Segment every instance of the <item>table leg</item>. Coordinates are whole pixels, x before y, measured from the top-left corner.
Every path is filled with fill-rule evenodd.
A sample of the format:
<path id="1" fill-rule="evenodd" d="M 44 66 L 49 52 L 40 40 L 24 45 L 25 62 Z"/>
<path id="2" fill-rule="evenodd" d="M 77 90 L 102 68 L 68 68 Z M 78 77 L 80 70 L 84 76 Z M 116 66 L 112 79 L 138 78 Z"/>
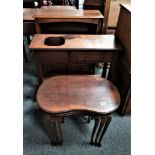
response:
<path id="1" fill-rule="evenodd" d="M 49 136 L 50 141 L 51 145 L 55 143 L 55 139 L 53 130 L 53 126 L 51 124 L 51 115 L 49 115 L 51 114 L 47 115 L 47 124 Z"/>
<path id="2" fill-rule="evenodd" d="M 23 52 L 25 63 L 29 61 L 28 60 L 25 47 L 24 42 L 23 40 Z"/>
<path id="3" fill-rule="evenodd" d="M 107 119 L 105 115 L 101 116 L 100 117 L 100 124 L 95 138 L 95 146 L 99 146 L 99 141 L 101 137 L 101 134 L 104 129 L 104 127 L 106 123 Z"/>
<path id="4" fill-rule="evenodd" d="M 56 123 L 55 121 L 56 125 L 56 129 L 58 142 L 58 145 L 61 145 L 63 142 L 63 137 L 62 132 L 61 123 L 62 119 L 59 117 L 54 118 L 56 119 Z"/>
<path id="5" fill-rule="evenodd" d="M 101 147 L 101 141 L 110 123 L 112 118 L 110 115 L 106 115 L 106 120 L 105 125 L 102 132 L 98 142 L 98 146 Z M 101 119 L 104 121 L 104 118 Z"/>
<path id="6" fill-rule="evenodd" d="M 93 131 L 92 132 L 90 145 L 94 145 L 95 143 L 94 142 L 94 138 L 99 125 L 99 117 L 95 117 L 95 118 L 94 122 L 95 120 Z"/>
<path id="7" fill-rule="evenodd" d="M 97 29 L 96 30 L 96 34 L 101 34 L 103 22 L 103 19 L 98 19 Z"/>
<path id="8" fill-rule="evenodd" d="M 30 45 L 31 41 L 30 36 L 26 36 L 27 38 L 28 45 Z M 31 52 L 33 51 L 29 49 L 30 54 Z"/>
<path id="9" fill-rule="evenodd" d="M 56 145 L 61 145 L 63 141 L 62 134 L 61 124 L 61 120 L 60 117 L 51 115 L 51 127 L 52 131 L 51 129 L 53 135 L 52 139 L 53 137 L 53 140 L 51 140 L 51 144 Z"/>

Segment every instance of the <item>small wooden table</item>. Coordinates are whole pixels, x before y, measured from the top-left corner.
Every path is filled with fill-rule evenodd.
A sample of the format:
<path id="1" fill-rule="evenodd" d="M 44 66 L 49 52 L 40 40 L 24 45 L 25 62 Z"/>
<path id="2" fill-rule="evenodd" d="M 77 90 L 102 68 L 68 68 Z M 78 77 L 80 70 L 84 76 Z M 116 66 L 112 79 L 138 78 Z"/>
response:
<path id="1" fill-rule="evenodd" d="M 49 126 L 51 133 L 51 144 L 56 144 L 54 145 L 62 144 L 62 133 L 60 125 L 62 120 L 64 116 L 73 115 L 87 116 L 91 116 L 95 119 L 95 123 L 91 139 L 91 144 L 101 146 L 101 140 L 110 122 L 111 118 L 110 113 L 114 111 L 118 108 L 120 101 L 119 93 L 114 85 L 110 82 L 105 79 L 98 76 L 92 75 L 67 75 L 57 76 L 50 78 L 45 79 L 44 74 L 47 70 L 51 70 L 53 64 L 60 65 L 68 67 L 69 71 L 72 69 L 72 66 L 83 63 L 89 64 L 90 63 L 97 63 L 99 62 L 110 63 L 108 79 L 113 79 L 114 71 L 117 66 L 116 55 L 120 53 L 122 49 L 121 45 L 116 41 L 114 35 L 66 35 L 36 34 L 33 39 L 30 45 L 30 49 L 35 51 L 38 64 L 38 68 L 39 74 L 43 82 L 38 90 L 37 95 L 37 101 L 41 109 L 42 109 L 48 113 L 50 118 Z M 53 46 L 49 46 L 50 43 Z M 104 72 L 107 70 L 103 70 L 103 74 Z"/>
<path id="2" fill-rule="evenodd" d="M 56 76 L 48 79 L 42 83 L 38 90 L 37 95 L 37 101 L 41 109 L 48 113 L 50 118 L 48 123 L 50 131 L 50 136 L 51 144 L 57 145 L 62 144 L 63 140 L 62 136 L 61 121 L 65 116 L 73 115 L 86 116 L 90 116 L 95 119 L 95 123 L 91 138 L 91 145 L 101 146 L 101 142 L 102 138 L 106 131 L 110 123 L 111 119 L 110 113 L 116 110 L 120 103 L 120 96 L 118 91 L 116 87 L 109 81 L 99 76 L 93 75 L 64 75 L 62 76 Z"/>
<path id="3" fill-rule="evenodd" d="M 83 68 L 88 65 L 93 63 L 93 64 L 101 62 L 104 63 L 104 78 L 106 73 L 107 69 L 109 70 L 109 76 L 113 74 L 116 67 L 117 67 L 116 60 L 117 55 L 121 52 L 122 48 L 119 42 L 116 42 L 115 37 L 114 35 L 71 35 L 65 34 L 61 35 L 55 34 L 35 34 L 29 48 L 35 52 L 38 66 L 38 71 L 40 80 L 42 81 L 46 79 L 48 77 L 52 75 L 52 73 L 58 73 L 57 70 L 61 71 L 61 73 L 66 74 L 73 74 L 75 68 L 79 68 L 79 72 L 81 73 Z M 45 45 L 45 39 L 49 37 L 56 38 L 61 38 L 65 40 L 64 44 L 63 44 L 59 46 L 49 46 Z M 94 71 L 92 71 L 93 75 Z M 109 65 L 106 64 L 111 64 Z"/>
<path id="4" fill-rule="evenodd" d="M 54 9 L 55 8 L 53 5 L 53 9 L 50 9 L 49 10 L 49 6 L 46 10 L 45 8 L 43 9 L 23 9 L 23 18 L 24 26 L 28 22 L 34 23 L 35 19 L 39 22 L 38 20 L 42 20 L 47 19 L 49 18 L 51 22 L 71 22 L 81 22 L 92 23 L 97 24 L 97 29 L 96 33 L 100 33 L 102 29 L 103 20 L 104 18 L 100 11 L 96 10 L 82 10 L 72 9 L 68 9 L 63 6 L 62 9 L 57 7 L 56 8 L 58 9 Z"/>

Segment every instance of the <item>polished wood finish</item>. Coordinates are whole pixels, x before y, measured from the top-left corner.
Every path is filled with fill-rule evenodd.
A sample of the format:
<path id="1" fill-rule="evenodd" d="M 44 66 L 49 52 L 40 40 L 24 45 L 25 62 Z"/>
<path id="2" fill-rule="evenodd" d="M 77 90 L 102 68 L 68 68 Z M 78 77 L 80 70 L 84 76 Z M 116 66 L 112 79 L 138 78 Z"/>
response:
<path id="1" fill-rule="evenodd" d="M 53 33 L 57 32 L 58 33 L 62 33 L 66 32 L 67 28 L 63 28 L 64 25 L 62 24 L 69 25 L 69 29 L 73 31 L 69 33 L 74 33 L 75 31 L 75 29 L 77 29 L 79 24 L 84 24 L 83 28 L 82 29 L 80 25 L 77 33 L 91 33 L 91 35 L 93 30 L 93 33 L 101 33 L 103 18 L 103 17 L 99 11 L 91 10 L 86 11 L 78 10 L 71 6 L 44 6 L 43 8 L 39 9 L 23 9 L 23 35 L 26 36 L 33 35 L 36 33 L 41 33 L 40 23 L 47 22 L 53 22 L 57 25 L 53 26 L 53 27 L 57 28 L 52 30 Z M 37 16 L 36 19 L 36 21 L 34 21 L 34 17 Z M 79 22 L 80 23 L 76 26 L 74 25 L 78 23 L 76 22 Z M 38 14 L 40 18 L 38 20 Z M 85 69 L 86 67 L 88 68 L 90 66 L 86 66 Z M 49 18 L 51 19 L 46 19 Z M 73 23 L 68 23 L 71 22 Z M 36 26 L 35 24 L 36 22 Z"/>
<path id="2" fill-rule="evenodd" d="M 91 141 L 90 144 L 93 145 L 101 147 L 101 141 L 111 121 L 112 117 L 109 115 L 100 115 L 102 116 L 98 116 L 94 117 L 95 121 L 94 127 L 93 130 L 91 137 Z"/>
<path id="3" fill-rule="evenodd" d="M 116 110 L 120 103 L 120 96 L 118 91 L 116 87 L 109 81 L 97 75 L 64 75 L 62 76 L 57 76 L 47 79 L 39 88 L 37 94 L 37 101 L 40 108 L 49 114 L 49 122 L 48 122 L 50 134 L 50 140 L 52 145 L 61 145 L 63 141 L 63 137 L 62 133 L 61 124 L 62 118 L 69 115 L 83 116 L 87 115 L 95 119 L 95 122 L 91 137 L 90 145 L 101 146 L 101 141 L 110 123 L 111 119 L 110 113 Z"/>
<path id="4" fill-rule="evenodd" d="M 122 48 L 122 47 L 119 43 L 115 41 L 115 36 L 113 35 L 79 35 L 57 34 L 35 34 L 33 39 L 29 47 L 32 50 L 61 50 L 92 50 L 90 51 L 97 50 L 111 50 L 115 51 L 123 49 Z M 61 37 L 65 38 L 65 44 L 60 46 L 48 46 L 44 44 L 44 40 L 48 37 Z"/>
<path id="5" fill-rule="evenodd" d="M 111 120 L 110 113 L 116 110 L 120 103 L 120 96 L 118 91 L 116 87 L 109 81 L 99 76 L 93 75 L 59 75 L 46 79 L 44 77 L 46 71 L 50 71 L 54 64 L 58 64 L 63 66 L 67 69 L 69 74 L 72 66 L 83 63 L 89 64 L 96 63 L 103 61 L 109 65 L 109 62 L 113 67 L 108 68 L 113 70 L 116 66 L 115 60 L 115 55 L 121 52 L 122 47 L 115 39 L 114 35 L 63 35 L 41 34 L 36 34 L 33 39 L 30 45 L 30 49 L 34 50 L 35 52 L 38 65 L 38 71 L 39 75 L 44 81 L 39 88 L 37 94 L 37 101 L 41 109 L 48 113 L 50 118 L 49 120 L 50 140 L 52 145 L 58 145 L 62 144 L 63 140 L 61 125 L 61 123 L 64 117 L 69 115 L 84 116 L 89 116 L 94 119 L 95 119 L 95 123 L 91 138 L 90 145 L 101 146 L 101 141 L 106 131 Z M 62 38 L 66 39 L 65 40 L 64 44 L 59 46 L 49 46 L 45 45 L 45 40 L 50 37 Z M 55 39 L 61 44 L 61 39 Z M 109 72 L 111 77 L 112 75 L 111 70 Z"/>
<path id="6" fill-rule="evenodd" d="M 90 112 L 106 114 L 111 112 L 118 108 L 120 101 L 120 97 L 117 88 L 111 83 L 107 80 L 100 77 L 101 76 L 89 75 L 67 75 L 65 76 L 57 76 L 50 78 L 44 82 L 43 83 L 39 88 L 37 94 L 37 100 L 39 104 L 40 108 L 41 108 L 45 111 L 51 113 L 60 113 L 79 110 L 92 111 Z"/>
<path id="7" fill-rule="evenodd" d="M 131 88 L 131 12 L 130 5 L 123 5 L 122 3 L 121 7 L 118 22 L 115 35 L 118 40 L 120 41 L 124 48 L 124 49 L 120 56 L 120 60 L 118 66 L 118 73 L 116 74 L 120 75 L 116 77 L 115 81 L 116 81 L 115 83 L 119 89 L 121 96 L 121 105 L 119 109 L 117 110 L 122 114 L 130 114 L 131 112 L 131 98 L 130 100 L 131 94 L 130 90 Z"/>
<path id="8" fill-rule="evenodd" d="M 92 23 L 97 25 L 96 33 L 101 33 L 103 21 L 103 15 L 97 10 L 86 10 L 68 9 L 70 10 L 64 9 L 65 7 L 64 5 L 61 10 L 61 7 L 56 7 L 57 9 L 23 9 L 23 20 L 25 25 L 25 22 L 34 22 L 34 18 L 35 20 L 37 33 L 40 33 L 39 23 L 44 22 L 75 22 L 88 23 Z M 66 9 L 68 7 L 67 5 Z M 54 8 L 54 6 L 52 7 Z"/>
<path id="9" fill-rule="evenodd" d="M 131 0 L 111 0 L 110 8 L 109 15 L 108 24 L 108 28 L 110 28 L 114 30 L 116 29 L 119 15 L 120 9 L 120 4 L 124 3 L 122 4 L 124 5 L 129 4 L 130 5 L 131 4 Z"/>
<path id="10" fill-rule="evenodd" d="M 40 10 L 39 8 L 24 8 L 23 11 L 23 20 L 24 22 L 29 21 L 34 21 L 34 17 L 33 17 L 36 12 Z"/>
<path id="11" fill-rule="evenodd" d="M 30 35 L 34 35 L 36 33 L 36 29 L 34 19 L 33 15 L 34 16 L 36 14 L 38 14 L 36 13 L 41 11 L 39 10 L 44 10 L 43 13 L 46 10 L 58 11 L 58 12 L 63 10 L 64 11 L 72 10 L 76 10 L 76 8 L 72 6 L 42 6 L 40 9 L 36 8 L 24 8 L 23 11 L 23 34 L 26 36 Z"/>
<path id="12" fill-rule="evenodd" d="M 112 72 L 111 74 L 111 69 L 115 70 L 116 64 L 114 60 L 115 60 L 115 54 L 119 55 L 119 51 L 120 52 L 122 48 L 120 44 L 119 43 L 115 41 L 114 35 L 62 35 L 42 34 L 36 34 L 33 39 L 29 47 L 29 48 L 35 52 L 37 56 L 36 56 L 38 64 L 38 67 L 39 77 L 42 82 L 44 80 L 51 75 L 56 74 L 69 74 L 74 73 L 79 74 L 94 74 L 94 66 L 91 64 L 95 64 L 101 62 L 107 63 L 111 63 L 109 74 L 111 76 L 113 76 Z M 44 44 L 44 42 L 47 37 L 61 37 L 65 38 L 65 42 L 63 45 L 59 46 L 48 46 Z M 77 72 L 73 71 L 77 68 Z M 89 72 L 87 71 L 90 70 Z"/>
<path id="13" fill-rule="evenodd" d="M 77 19 L 75 18 L 84 19 L 88 19 L 86 18 L 93 19 L 103 19 L 103 15 L 97 10 L 78 10 L 74 9 L 76 10 L 69 9 L 67 12 L 64 8 L 66 7 L 63 6 L 61 10 L 61 6 L 59 10 L 58 7 L 52 6 L 56 8 L 58 8 L 53 10 L 51 9 L 23 9 L 23 20 L 25 21 L 30 20 L 34 20 L 34 18 L 57 18 L 55 19 L 60 18 L 60 19 L 63 18 L 72 18 Z"/>
<path id="14" fill-rule="evenodd" d="M 103 31 L 101 32 L 106 33 L 107 33 L 108 22 L 110 9 L 111 0 L 105 0 L 105 5 L 104 14 L 104 18 Z"/>
<path id="15" fill-rule="evenodd" d="M 92 9 L 93 10 L 98 10 L 103 14 L 104 18 L 102 29 L 102 33 L 106 34 L 107 33 L 107 29 L 108 23 L 109 15 L 111 0 L 84 0 L 84 2 L 83 9 L 86 10 Z"/>
<path id="16" fill-rule="evenodd" d="M 63 10 L 57 11 L 42 9 L 40 11 L 36 12 L 37 13 L 33 16 L 35 19 L 36 27 L 36 31 L 37 33 L 41 33 L 40 23 L 44 23 L 61 22 L 74 22 L 89 23 L 93 23 L 97 25 L 96 33 L 101 33 L 102 28 L 103 18 L 102 14 L 97 10 L 67 10 L 69 11 Z"/>

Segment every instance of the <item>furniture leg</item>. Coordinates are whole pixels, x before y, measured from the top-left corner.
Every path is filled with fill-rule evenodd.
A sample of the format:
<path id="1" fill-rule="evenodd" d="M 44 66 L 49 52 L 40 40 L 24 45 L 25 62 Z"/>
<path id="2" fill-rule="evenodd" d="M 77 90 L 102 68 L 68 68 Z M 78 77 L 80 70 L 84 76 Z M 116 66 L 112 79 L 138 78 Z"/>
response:
<path id="1" fill-rule="evenodd" d="M 54 130 L 52 124 L 51 116 L 49 113 L 48 118 L 48 122 L 47 122 L 49 134 L 50 142 L 51 145 L 55 144 L 55 137 Z"/>
<path id="2" fill-rule="evenodd" d="M 103 23 L 103 20 L 102 19 L 98 19 L 97 30 L 96 29 L 96 34 L 101 34 L 102 27 Z"/>
<path id="3" fill-rule="evenodd" d="M 23 50 L 24 60 L 26 64 L 28 61 L 28 60 L 25 47 L 24 42 L 23 40 Z"/>
<path id="4" fill-rule="evenodd" d="M 51 121 L 51 125 L 53 130 L 52 129 L 53 133 L 53 136 L 54 140 L 52 144 L 55 145 L 61 145 L 63 140 L 62 139 L 62 135 L 61 122 L 60 118 L 57 116 L 55 116 L 51 115 L 51 119 L 52 117 Z"/>
<path id="5" fill-rule="evenodd" d="M 100 124 L 98 130 L 96 134 L 95 141 L 95 146 L 98 146 L 99 144 L 99 140 L 101 136 L 101 134 L 103 130 L 106 123 L 107 119 L 105 115 L 101 116 L 100 117 Z"/>
<path id="6" fill-rule="evenodd" d="M 112 118 L 110 115 L 106 115 L 106 122 L 100 137 L 98 142 L 98 146 L 101 147 L 101 141 L 110 123 Z M 102 119 L 103 119 L 103 118 L 102 117 Z"/>
<path id="7" fill-rule="evenodd" d="M 108 63 L 104 63 L 102 74 L 102 77 L 105 78 L 106 76 L 106 74 Z"/>
<path id="8" fill-rule="evenodd" d="M 53 136 L 54 138 L 53 145 L 57 146 L 58 144 L 58 135 L 57 131 L 56 122 L 57 121 L 55 117 L 53 116 L 51 116 L 52 120 L 51 121 L 51 125 L 53 129 Z"/>
<path id="9" fill-rule="evenodd" d="M 63 141 L 63 140 L 62 136 L 63 138 L 62 133 L 61 122 L 61 118 L 59 117 L 55 117 L 56 120 L 55 124 L 56 122 L 56 129 L 57 135 L 56 133 L 58 141 L 57 142 L 58 145 L 61 145 Z"/>
<path id="10" fill-rule="evenodd" d="M 29 46 L 31 42 L 30 37 L 31 36 L 27 36 L 26 35 L 28 44 Z M 30 53 L 31 52 L 33 51 L 29 49 Z"/>
<path id="11" fill-rule="evenodd" d="M 95 120 L 93 131 L 92 132 L 90 145 L 95 145 L 94 141 L 94 137 L 99 125 L 99 117 L 95 117 L 95 118 L 94 122 Z"/>
<path id="12" fill-rule="evenodd" d="M 61 123 L 64 123 L 64 117 L 60 117 L 59 120 L 60 118 Z"/>

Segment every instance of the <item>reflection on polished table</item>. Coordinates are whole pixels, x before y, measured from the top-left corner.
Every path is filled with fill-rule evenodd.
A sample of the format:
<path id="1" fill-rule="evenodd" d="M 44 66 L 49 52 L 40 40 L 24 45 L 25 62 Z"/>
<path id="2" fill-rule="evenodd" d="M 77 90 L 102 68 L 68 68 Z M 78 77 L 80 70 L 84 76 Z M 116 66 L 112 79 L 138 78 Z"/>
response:
<path id="1" fill-rule="evenodd" d="M 92 132 L 90 144 L 101 147 L 101 141 L 110 123 L 111 118 L 110 114 L 117 109 L 120 103 L 120 96 L 118 91 L 116 87 L 109 81 L 99 76 L 93 75 L 64 75 L 62 76 L 57 76 L 47 79 L 39 88 L 37 94 L 37 101 L 41 109 L 47 113 L 48 119 L 48 125 L 50 141 L 52 145 L 61 145 L 63 142 L 63 134 L 61 126 L 62 120 L 64 120 L 64 117 L 73 115 L 78 116 L 90 116 L 95 119 L 94 127 Z"/>
<path id="2" fill-rule="evenodd" d="M 98 146 L 101 146 L 101 141 L 110 123 L 111 119 L 110 114 L 117 109 L 120 103 L 120 96 L 118 91 L 116 87 L 108 80 L 112 79 L 115 72 L 113 71 L 117 69 L 117 63 L 118 59 L 115 57 L 121 52 L 122 48 L 119 42 L 116 41 L 114 35 L 82 35 L 56 34 L 36 34 L 33 39 L 29 47 L 31 50 L 35 51 L 39 75 L 43 82 L 40 86 L 37 92 L 37 101 L 41 109 L 45 111 L 49 117 L 49 122 L 48 122 L 50 137 L 51 144 L 57 145 L 62 144 L 63 140 L 61 124 L 65 116 L 89 116 L 95 119 L 95 123 L 93 131 L 91 136 L 91 140 L 90 144 Z M 93 63 L 97 63 L 99 62 L 110 63 L 107 79 L 101 78 L 104 76 L 92 75 L 69 75 L 73 68 L 83 63 L 88 64 Z M 66 70 L 65 75 L 59 75 L 51 77 L 46 77 L 45 73 L 48 73 L 54 69 L 55 64 L 58 66 L 64 66 Z"/>

